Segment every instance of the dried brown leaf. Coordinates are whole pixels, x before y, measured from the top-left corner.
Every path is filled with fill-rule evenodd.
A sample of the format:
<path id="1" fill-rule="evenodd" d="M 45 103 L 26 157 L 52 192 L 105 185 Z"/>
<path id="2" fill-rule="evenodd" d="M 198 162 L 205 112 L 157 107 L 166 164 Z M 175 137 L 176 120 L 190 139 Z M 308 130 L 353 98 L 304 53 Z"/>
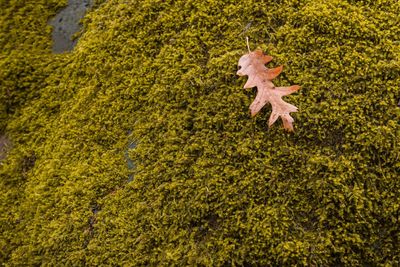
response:
<path id="1" fill-rule="evenodd" d="M 257 95 L 250 107 L 251 115 L 255 116 L 267 103 L 271 103 L 272 111 L 269 121 L 269 127 L 280 117 L 282 118 L 284 128 L 289 131 L 293 131 L 293 125 L 294 119 L 290 116 L 290 112 L 297 112 L 297 107 L 282 100 L 282 96 L 288 95 L 300 89 L 300 86 L 296 85 L 288 87 L 275 87 L 272 81 L 275 78 L 282 72 L 283 66 L 281 66 L 271 69 L 267 68 L 265 64 L 271 61 L 273 57 L 263 54 L 262 50 L 256 50 L 244 55 L 240 58 L 238 63 L 239 69 L 236 75 L 243 76 L 247 75 L 248 79 L 243 88 L 248 88 L 257 87 Z"/>

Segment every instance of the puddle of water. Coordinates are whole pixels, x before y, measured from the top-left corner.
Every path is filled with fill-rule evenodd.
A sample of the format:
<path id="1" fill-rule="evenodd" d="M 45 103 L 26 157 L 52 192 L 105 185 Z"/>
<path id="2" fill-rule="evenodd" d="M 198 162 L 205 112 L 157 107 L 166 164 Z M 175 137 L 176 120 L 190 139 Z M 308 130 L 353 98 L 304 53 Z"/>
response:
<path id="1" fill-rule="evenodd" d="M 68 0 L 68 6 L 59 12 L 49 23 L 53 28 L 52 38 L 53 40 L 53 53 L 61 53 L 71 51 L 74 47 L 78 41 L 72 39 L 73 35 L 78 32 L 81 28 L 80 21 L 84 16 L 86 12 L 92 5 L 92 0 Z"/>

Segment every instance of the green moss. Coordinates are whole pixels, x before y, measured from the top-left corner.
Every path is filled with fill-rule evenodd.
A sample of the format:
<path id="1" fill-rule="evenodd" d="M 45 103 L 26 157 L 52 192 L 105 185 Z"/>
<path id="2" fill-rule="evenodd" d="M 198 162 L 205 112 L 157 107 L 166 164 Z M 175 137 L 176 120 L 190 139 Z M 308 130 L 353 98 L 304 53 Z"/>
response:
<path id="1" fill-rule="evenodd" d="M 10 37 L 0 58 L 1 74 L 0 92 L 10 92 L 2 102 L 2 127 L 13 142 L 13 148 L 0 167 L 1 261 L 10 266 L 27 265 L 80 265 L 175 266 L 194 265 L 212 266 L 351 265 L 394 266 L 400 264 L 399 232 L 400 109 L 396 107 L 400 91 L 399 2 L 394 0 L 380 1 L 302 1 L 294 0 L 272 1 L 158 1 L 154 0 L 126 1 L 98 1 L 97 8 L 86 16 L 84 33 L 73 53 L 58 55 L 50 54 L 50 33 L 44 21 L 60 7 L 47 1 L 37 5 L 34 1 L 7 2 L 6 10 L 39 10 L 47 15 L 46 19 L 39 18 L 38 11 L 26 12 L 26 24 L 18 24 L 19 17 L 1 13 L 1 19 L 11 25 L 20 25 L 11 36 L 9 27 L 2 29 L 0 35 Z M 275 81 L 278 86 L 300 84 L 303 88 L 288 101 L 300 108 L 295 115 L 295 134 L 287 134 L 278 126 L 267 129 L 268 107 L 252 120 L 247 108 L 255 96 L 255 90 L 242 90 L 245 79 L 235 76 L 237 61 L 246 51 L 245 36 L 249 36 L 252 49 L 259 47 L 275 57 L 271 65 L 285 64 L 283 74 Z M 128 152 L 136 168 L 129 169 L 126 150 L 133 141 L 137 145 Z M 32 28 L 28 21 L 43 21 Z M 24 40 L 24 31 L 30 39 Z"/>

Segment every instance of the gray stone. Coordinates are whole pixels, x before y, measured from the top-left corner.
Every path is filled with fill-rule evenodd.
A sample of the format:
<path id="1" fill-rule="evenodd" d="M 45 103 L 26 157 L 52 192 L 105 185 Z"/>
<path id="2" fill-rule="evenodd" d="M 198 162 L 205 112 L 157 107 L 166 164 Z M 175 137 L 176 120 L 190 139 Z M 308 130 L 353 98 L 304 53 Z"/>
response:
<path id="1" fill-rule="evenodd" d="M 53 28 L 52 38 L 53 40 L 53 53 L 61 53 L 69 51 L 73 49 L 76 44 L 77 40 L 72 39 L 74 34 L 78 32 L 81 28 L 80 20 L 83 18 L 86 12 L 92 5 L 92 0 L 68 0 L 68 6 L 59 12 L 49 23 Z"/>

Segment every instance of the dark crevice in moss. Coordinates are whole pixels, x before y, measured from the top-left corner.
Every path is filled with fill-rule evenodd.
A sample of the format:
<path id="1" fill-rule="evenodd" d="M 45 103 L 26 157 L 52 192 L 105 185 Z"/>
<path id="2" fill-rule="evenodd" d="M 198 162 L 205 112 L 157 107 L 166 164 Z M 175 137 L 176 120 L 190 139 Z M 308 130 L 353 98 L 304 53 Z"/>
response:
<path id="1" fill-rule="evenodd" d="M 0 133 L 0 165 L 2 162 L 6 157 L 8 152 L 11 148 L 11 142 L 7 137 L 6 135 Z"/>

